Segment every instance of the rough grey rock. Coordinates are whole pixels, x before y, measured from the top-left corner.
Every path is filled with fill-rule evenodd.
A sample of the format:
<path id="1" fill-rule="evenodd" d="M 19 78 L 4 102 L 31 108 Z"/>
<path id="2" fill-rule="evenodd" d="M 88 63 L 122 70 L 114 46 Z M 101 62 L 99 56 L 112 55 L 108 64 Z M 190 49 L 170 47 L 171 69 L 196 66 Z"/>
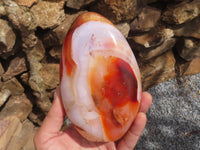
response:
<path id="1" fill-rule="evenodd" d="M 37 28 L 37 23 L 35 21 L 34 15 L 30 12 L 31 11 L 23 7 L 18 6 L 15 1 L 9 0 L 4 0 L 5 9 L 6 11 L 6 15 L 7 15 L 9 20 L 15 28 L 20 30 L 22 33 L 23 35 L 28 33 L 24 33 L 22 32 L 28 31 L 35 30 L 36 26 Z"/>
<path id="2" fill-rule="evenodd" d="M 114 23 L 118 23 L 122 21 L 129 21 L 136 17 L 139 3 L 138 2 L 137 0 L 101 0 L 97 1 L 96 5 L 92 5 L 90 9 L 92 11 L 98 12 L 110 20 Z"/>
<path id="3" fill-rule="evenodd" d="M 28 140 L 32 140 L 32 142 L 31 146 L 28 147 L 30 148 L 26 150 L 29 150 L 34 149 L 33 138 L 32 134 L 36 132 L 32 131 L 34 130 L 34 126 L 28 119 L 24 121 L 23 120 L 22 127 L 22 128 L 19 134 L 13 137 L 9 142 L 8 147 L 7 145 L 7 150 L 22 150 L 26 149 L 24 147 L 28 142 Z"/>
<path id="4" fill-rule="evenodd" d="M 19 134 L 22 127 L 22 125 L 20 121 L 17 117 L 13 116 L 8 116 L 10 117 L 6 117 L 2 119 L 0 119 L 0 149 L 3 150 L 7 149 L 8 145 L 9 145 L 9 141 L 13 139 L 12 138 Z"/>
<path id="5" fill-rule="evenodd" d="M 80 12 L 70 15 L 65 15 L 65 18 L 61 24 L 57 27 L 51 31 L 50 31 L 45 34 L 44 33 L 43 40 L 44 46 L 47 47 L 62 45 L 65 39 L 65 37 L 68 31 L 75 20 L 79 15 L 87 11 L 80 11 Z"/>
<path id="6" fill-rule="evenodd" d="M 0 1 L 0 17 L 7 15 L 6 14 L 5 7 L 4 9 L 3 3 L 4 2 Z"/>
<path id="7" fill-rule="evenodd" d="M 30 7 L 39 0 L 14 0 L 18 5 Z"/>
<path id="8" fill-rule="evenodd" d="M 59 84 L 59 79 L 60 69 L 60 65 L 58 64 L 52 64 L 54 63 L 50 64 L 50 63 L 48 64 L 43 64 L 41 69 L 39 73 L 39 74 L 42 79 L 44 85 L 46 89 L 55 89 Z"/>
<path id="9" fill-rule="evenodd" d="M 122 34 L 123 36 L 127 38 L 130 30 L 130 26 L 126 21 L 125 23 L 121 23 L 116 25 L 116 26 Z"/>
<path id="10" fill-rule="evenodd" d="M 38 130 L 39 129 L 35 127 L 31 133 L 28 134 L 30 135 L 27 142 L 23 147 L 23 148 L 19 150 L 35 150 L 35 146 L 33 141 L 35 134 Z"/>
<path id="11" fill-rule="evenodd" d="M 5 72 L 3 67 L 1 63 L 0 64 L 0 76 L 2 76 L 4 72 Z"/>
<path id="12" fill-rule="evenodd" d="M 11 94 L 10 90 L 6 89 L 2 89 L 4 90 L 0 90 L 0 107 L 6 102 L 8 98 Z"/>
<path id="13" fill-rule="evenodd" d="M 16 2 L 11 0 L 4 0 L 5 10 L 6 10 L 6 14 L 8 17 L 8 19 L 12 24 L 15 29 L 20 30 L 21 34 L 21 39 L 22 37 L 23 44 L 22 44 L 24 48 L 30 48 L 34 46 L 37 42 L 37 38 L 35 35 L 35 31 L 38 24 L 37 25 L 36 19 L 34 15 L 30 10 L 25 7 L 22 7 L 18 6 Z"/>
<path id="14" fill-rule="evenodd" d="M 10 90 L 12 96 L 13 95 L 20 95 L 24 92 L 24 88 L 18 80 L 14 77 L 13 78 L 4 82 L 3 81 L 2 89 L 6 89 Z"/>
<path id="15" fill-rule="evenodd" d="M 27 119 L 21 123 L 19 119 L 15 116 L 9 116 L 2 119 L 0 119 L 0 149 L 3 150 L 35 150 L 34 144 L 33 142 L 33 138 L 35 134 L 36 130 L 34 127 L 34 125 Z"/>
<path id="16" fill-rule="evenodd" d="M 145 34 L 137 36 L 133 36 L 132 39 L 137 43 L 141 45 L 145 48 L 149 48 L 159 46 L 163 43 L 171 39 L 174 35 L 173 30 L 172 30 L 168 28 L 157 28 L 153 30 L 152 30 L 149 32 Z"/>
<path id="17" fill-rule="evenodd" d="M 182 27 L 174 30 L 174 32 L 175 36 L 182 37 L 190 37 L 200 39 L 200 16 L 187 23 Z"/>
<path id="18" fill-rule="evenodd" d="M 67 0 L 66 5 L 68 7 L 76 9 L 80 9 L 80 8 L 93 2 L 95 1 L 93 0 Z"/>
<path id="19" fill-rule="evenodd" d="M 192 76 L 188 76 L 184 78 L 179 78 L 162 83 L 148 90 L 153 95 L 153 103 L 149 110 L 147 114 L 148 120 L 146 127 L 135 149 L 136 150 L 196 150 L 200 150 L 200 102 L 199 104 L 200 96 L 200 73 Z"/>
<path id="20" fill-rule="evenodd" d="M 46 112 L 50 109 L 51 104 L 49 99 L 47 96 L 46 92 L 46 88 L 43 82 L 43 80 L 41 76 L 40 75 L 40 70 L 42 69 L 42 65 L 40 62 L 44 57 L 45 53 L 45 49 L 42 42 L 39 40 L 35 47 L 33 47 L 30 51 L 26 51 L 27 59 L 29 61 L 30 69 L 30 76 L 28 82 L 32 90 L 33 88 L 34 92 L 33 94 L 37 97 L 37 103 L 45 113 Z"/>
<path id="21" fill-rule="evenodd" d="M 23 73 L 20 77 L 21 80 L 23 84 L 24 84 L 28 85 L 29 75 L 29 74 L 30 73 L 27 72 Z"/>
<path id="22" fill-rule="evenodd" d="M 183 38 L 179 40 L 176 45 L 177 47 L 177 49 L 179 54 L 183 59 L 187 61 L 191 61 L 193 59 L 197 57 L 200 57 L 200 40 L 189 39 L 185 38 L 184 40 Z"/>
<path id="23" fill-rule="evenodd" d="M 173 38 L 174 35 L 173 30 L 166 28 L 156 28 L 155 30 L 151 30 L 151 31 L 147 33 L 142 35 L 136 36 L 131 37 L 130 39 L 133 39 L 133 43 L 132 41 L 130 41 L 132 46 L 137 51 L 140 58 L 144 60 L 149 60 L 158 56 L 171 49 L 174 45 L 176 41 L 175 38 Z"/>
<path id="24" fill-rule="evenodd" d="M 167 81 L 169 79 L 174 78 L 176 74 L 175 73 L 175 60 L 172 50 L 168 51 L 162 55 L 158 57 L 157 57 L 153 60 L 148 61 L 144 63 L 142 60 L 138 60 L 138 62 L 140 69 L 141 73 L 142 83 L 143 90 L 149 89 L 148 88 L 158 84 L 159 83 Z"/>
<path id="25" fill-rule="evenodd" d="M 1 63 L 0 64 L 0 90 L 2 88 L 3 84 L 2 80 L 2 76 L 4 73 L 5 72 L 3 67 Z"/>
<path id="26" fill-rule="evenodd" d="M 166 11 L 164 12 L 162 17 L 163 21 L 167 22 L 169 24 L 181 24 L 191 20 L 198 16 L 200 12 L 200 1 L 198 0 L 194 0 L 191 2 L 185 1 L 179 4 L 175 5 L 171 6 L 173 7 L 168 7 Z"/>
<path id="27" fill-rule="evenodd" d="M 24 121 L 32 110 L 32 104 L 28 98 L 23 94 L 19 96 L 11 96 L 8 101 L 3 108 L 0 113 L 0 119 L 2 119 L 8 116 L 15 116 L 19 118 L 21 120 L 19 121 Z"/>
<path id="28" fill-rule="evenodd" d="M 12 51 L 13 48 L 15 44 L 16 36 L 13 30 L 10 26 L 8 22 L 6 20 L 0 19 L 0 54 Z"/>
<path id="29" fill-rule="evenodd" d="M 200 66 L 199 68 L 200 64 L 200 57 L 198 57 L 188 62 L 184 63 L 179 66 L 179 72 L 181 76 L 193 75 L 199 73 L 200 71 Z"/>
<path id="30" fill-rule="evenodd" d="M 131 30 L 134 31 L 148 31 L 152 28 L 155 27 L 156 24 L 160 18 L 161 12 L 161 11 L 152 7 L 147 6 L 145 7 L 144 7 L 139 15 L 134 20 L 130 25 Z"/>
<path id="31" fill-rule="evenodd" d="M 49 52 L 49 53 L 52 57 L 56 59 L 60 59 L 61 58 L 62 46 L 56 46 L 52 48 Z"/>
<path id="32" fill-rule="evenodd" d="M 63 7 L 64 3 L 64 1 L 62 0 L 54 2 L 52 1 L 40 1 L 35 5 L 31 8 L 31 11 L 34 15 L 36 19 L 37 24 L 42 28 L 44 29 L 47 28 L 53 28 L 57 26 L 64 20 L 64 16 L 65 16 Z"/>
<path id="33" fill-rule="evenodd" d="M 26 62 L 25 58 L 15 57 L 10 63 L 10 64 L 7 70 L 3 76 L 3 80 L 6 81 L 14 77 L 15 76 L 24 72 L 27 71 Z"/>

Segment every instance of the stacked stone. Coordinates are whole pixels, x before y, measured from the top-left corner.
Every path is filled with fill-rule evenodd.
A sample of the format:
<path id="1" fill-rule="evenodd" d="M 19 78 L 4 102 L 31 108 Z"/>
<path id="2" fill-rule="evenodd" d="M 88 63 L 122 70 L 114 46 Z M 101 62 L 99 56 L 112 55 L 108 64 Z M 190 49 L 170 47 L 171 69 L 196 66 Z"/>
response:
<path id="1" fill-rule="evenodd" d="M 103 15 L 112 21 L 119 29 L 127 39 L 130 44 L 139 64 L 142 76 L 143 89 L 145 90 L 159 83 L 178 76 L 185 76 L 200 72 L 200 0 L 143 0 L 139 1 L 135 0 L 117 0 L 113 1 L 107 0 L 31 0 L 0 0 L 0 98 L 0 144 L 0 149 L 5 149 L 5 147 L 9 149 L 34 149 L 32 139 L 35 132 L 40 125 L 44 117 L 49 110 L 55 89 L 59 84 L 59 64 L 62 46 L 65 36 L 71 25 L 77 16 L 86 11 L 94 11 Z"/>

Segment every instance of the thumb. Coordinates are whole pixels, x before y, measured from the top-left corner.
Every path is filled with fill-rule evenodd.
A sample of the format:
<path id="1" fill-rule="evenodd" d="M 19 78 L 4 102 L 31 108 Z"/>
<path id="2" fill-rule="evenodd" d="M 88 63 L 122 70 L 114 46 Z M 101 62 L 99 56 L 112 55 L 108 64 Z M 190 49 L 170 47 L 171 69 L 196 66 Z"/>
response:
<path id="1" fill-rule="evenodd" d="M 44 120 L 40 129 L 39 132 L 44 133 L 58 133 L 60 130 L 62 126 L 65 116 L 65 112 L 61 99 L 60 93 L 60 89 L 58 88 L 57 88 L 55 93 L 54 94 L 54 100 L 50 109 L 47 115 Z"/>
<path id="2" fill-rule="evenodd" d="M 117 149 L 120 150 L 132 150 L 135 146 L 136 145 L 138 140 L 139 140 L 140 135 L 141 135 L 143 130 L 144 130 L 146 124 L 147 118 L 146 119 L 146 114 L 142 112 L 138 113 L 135 120 L 130 128 L 123 138 L 118 142 Z"/>

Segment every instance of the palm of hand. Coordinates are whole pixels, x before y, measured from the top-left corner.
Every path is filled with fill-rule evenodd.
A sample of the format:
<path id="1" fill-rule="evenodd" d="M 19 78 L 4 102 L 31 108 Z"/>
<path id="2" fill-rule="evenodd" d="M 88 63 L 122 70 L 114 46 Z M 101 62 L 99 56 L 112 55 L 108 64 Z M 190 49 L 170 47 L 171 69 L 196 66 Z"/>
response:
<path id="1" fill-rule="evenodd" d="M 39 150 L 41 149 L 48 150 L 56 150 L 54 149 L 63 150 L 84 150 L 89 150 L 87 149 L 97 150 L 101 149 L 102 150 L 113 150 L 117 148 L 115 148 L 115 144 L 114 142 L 104 143 L 90 142 L 83 138 L 81 136 L 73 127 L 74 126 L 70 126 L 66 131 L 55 134 L 49 135 L 51 136 L 47 135 L 46 137 L 42 137 L 47 140 L 42 144 L 40 145 L 43 147 L 38 147 Z"/>
<path id="2" fill-rule="evenodd" d="M 75 129 L 72 125 L 64 131 L 60 131 L 65 115 L 64 109 L 62 105 L 61 101 L 58 95 L 60 94 L 55 94 L 55 98 L 51 108 L 44 121 L 41 127 L 34 137 L 34 141 L 36 149 L 39 150 L 56 150 L 54 149 L 63 150 L 90 150 L 132 150 L 135 146 L 145 126 L 146 122 L 146 116 L 145 114 L 152 102 L 152 98 L 150 94 L 149 94 L 145 92 L 143 93 L 142 94 L 142 99 L 140 107 L 139 112 L 134 122 L 127 133 L 120 140 L 116 142 L 107 142 L 103 143 L 95 142 L 91 142 L 82 137 Z M 58 89 L 56 93 L 59 93 Z"/>

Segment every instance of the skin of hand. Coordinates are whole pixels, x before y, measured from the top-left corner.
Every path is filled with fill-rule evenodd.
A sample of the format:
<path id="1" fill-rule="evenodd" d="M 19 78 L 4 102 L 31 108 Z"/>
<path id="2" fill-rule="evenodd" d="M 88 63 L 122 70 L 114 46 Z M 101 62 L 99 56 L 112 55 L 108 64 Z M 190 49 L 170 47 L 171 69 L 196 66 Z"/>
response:
<path id="1" fill-rule="evenodd" d="M 35 135 L 34 140 L 35 148 L 38 150 L 56 150 L 54 149 L 61 150 L 133 150 L 142 132 L 145 127 L 147 119 L 145 114 L 148 110 L 152 102 L 152 96 L 147 92 L 143 92 L 142 95 L 139 111 L 132 125 L 126 134 L 119 140 L 115 142 L 107 142 L 103 143 L 97 142 L 91 142 L 82 137 L 76 130 L 73 126 L 74 125 L 70 125 L 66 130 L 62 131 L 61 130 L 62 125 L 66 114 L 63 106 L 61 101 L 59 89 L 58 87 L 54 95 L 54 100 L 51 108 L 43 122 L 43 124 Z"/>

